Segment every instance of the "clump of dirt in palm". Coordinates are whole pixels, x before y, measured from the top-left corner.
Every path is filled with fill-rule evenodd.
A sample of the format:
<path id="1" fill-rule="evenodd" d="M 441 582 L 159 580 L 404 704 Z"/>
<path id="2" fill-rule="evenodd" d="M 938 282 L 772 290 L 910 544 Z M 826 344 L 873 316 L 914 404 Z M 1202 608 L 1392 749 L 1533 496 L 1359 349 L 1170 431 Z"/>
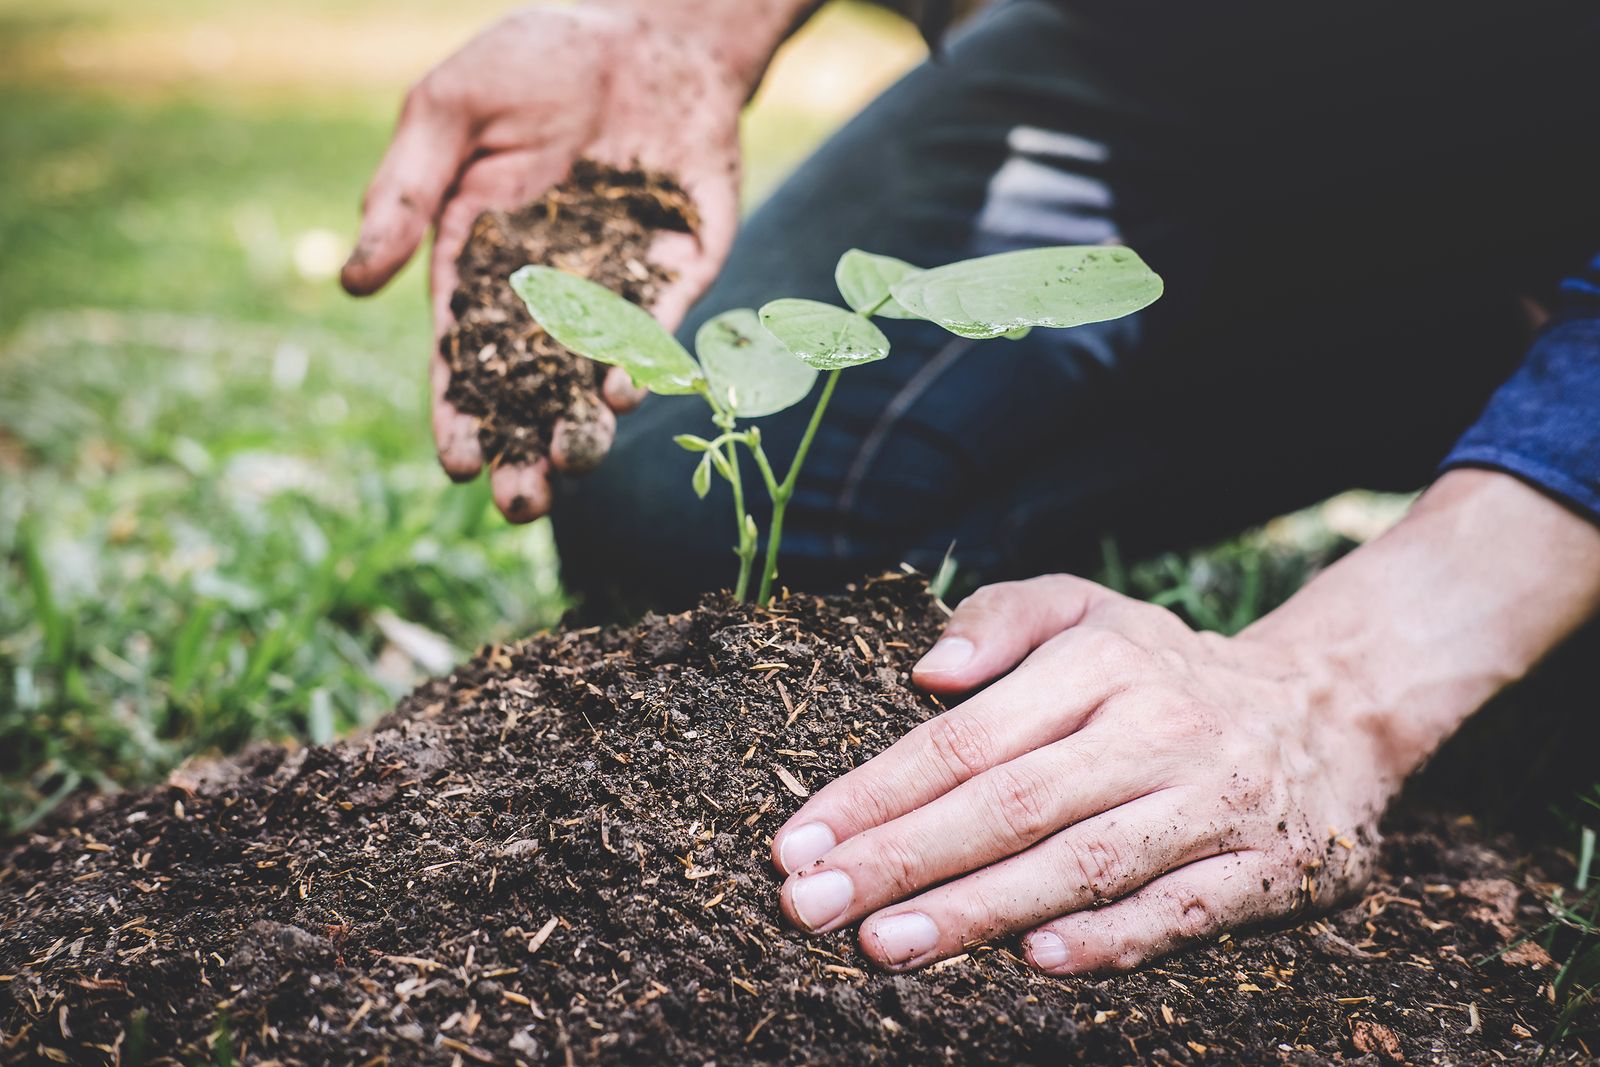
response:
<path id="1" fill-rule="evenodd" d="M 514 271 L 527 264 L 548 265 L 586 277 L 647 308 L 673 275 L 649 259 L 650 244 L 662 232 L 695 232 L 699 220 L 689 196 L 671 176 L 636 167 L 622 170 L 584 159 L 576 164 L 568 178 L 535 201 L 513 211 L 487 211 L 478 217 L 458 261 L 459 282 L 450 306 L 457 323 L 440 342 L 452 373 L 446 397 L 460 410 L 479 419 L 479 441 L 486 463 L 523 464 L 547 455 L 557 420 L 568 422 L 568 468 L 578 472 L 599 463 L 610 439 L 589 433 L 601 411 L 600 383 L 605 369 L 559 345 L 535 323 L 507 281 Z"/>
<path id="2" fill-rule="evenodd" d="M 1532 943 L 1479 966 L 1544 916 L 1532 891 L 1541 874 L 1465 821 L 1408 817 L 1392 822 L 1379 876 L 1359 903 L 1279 932 L 1241 933 L 1125 977 L 1058 981 L 1027 970 L 1010 942 L 982 946 L 921 972 L 895 976 L 873 970 L 848 931 L 808 941 L 783 925 L 769 839 L 808 791 L 859 764 L 940 708 L 910 685 L 909 672 L 944 620 L 919 581 L 889 577 L 832 598 L 791 597 L 764 611 L 713 596 L 687 614 L 649 617 L 634 627 L 575 630 L 485 649 L 449 677 L 427 683 L 363 738 L 294 751 L 264 746 L 232 763 L 191 768 L 160 789 L 93 799 L 0 852 L 0 1062 L 221 1062 L 219 1044 L 238 1062 L 487 1064 L 792 1063 L 820 1064 L 1123 1063 L 1532 1062 L 1553 1019 L 1550 958 Z"/>

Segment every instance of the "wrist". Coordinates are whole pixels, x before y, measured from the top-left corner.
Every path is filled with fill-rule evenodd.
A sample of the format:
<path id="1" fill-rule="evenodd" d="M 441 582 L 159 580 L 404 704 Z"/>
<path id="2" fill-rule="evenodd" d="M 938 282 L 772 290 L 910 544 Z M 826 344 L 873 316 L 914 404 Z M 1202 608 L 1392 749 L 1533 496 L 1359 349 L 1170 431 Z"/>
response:
<path id="1" fill-rule="evenodd" d="M 1291 600 L 1240 635 L 1242 640 L 1266 642 L 1285 650 L 1296 665 L 1309 709 L 1369 751 L 1381 773 L 1398 781 L 1416 769 L 1462 722 L 1504 687 L 1527 673 L 1539 660 L 1600 607 L 1600 529 L 1508 475 L 1464 469 L 1444 475 L 1395 528 L 1325 571 Z"/>
<path id="2" fill-rule="evenodd" d="M 746 97 L 754 92 L 778 46 L 820 5 L 818 0 L 638 0 L 586 0 L 589 7 L 628 12 L 638 17 L 643 24 L 701 47 L 710 61 L 717 64 Z"/>

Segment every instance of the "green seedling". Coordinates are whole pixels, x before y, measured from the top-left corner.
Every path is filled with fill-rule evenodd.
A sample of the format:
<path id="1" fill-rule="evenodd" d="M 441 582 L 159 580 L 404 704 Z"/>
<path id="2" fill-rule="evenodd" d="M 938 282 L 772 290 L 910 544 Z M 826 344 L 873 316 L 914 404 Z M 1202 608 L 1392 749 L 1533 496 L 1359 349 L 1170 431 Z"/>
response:
<path id="1" fill-rule="evenodd" d="M 967 339 L 1020 338 L 1035 328 L 1065 328 L 1122 317 L 1148 306 L 1162 294 L 1162 281 L 1129 248 L 1062 246 L 998 254 L 925 270 L 897 259 L 851 249 L 840 259 L 834 276 L 848 309 L 812 300 L 784 298 L 754 309 L 734 309 L 709 320 L 696 334 L 694 356 L 647 312 L 596 283 L 547 266 L 525 266 L 512 275 L 511 284 L 541 327 L 568 349 L 597 361 L 625 368 L 637 385 L 663 395 L 700 395 L 709 405 L 716 436 L 678 435 L 676 444 L 701 456 L 690 480 L 695 493 L 704 499 L 717 476 L 729 483 L 736 512 L 737 599 L 747 600 L 761 533 L 748 509 L 738 449 L 749 452 L 772 507 L 756 602 L 768 603 L 776 579 L 784 520 L 808 452 L 843 370 L 888 357 L 891 346 L 872 318 L 924 319 Z M 780 412 L 807 398 L 825 373 L 818 397 L 802 437 L 781 479 L 764 450 L 759 427 L 739 423 Z"/>

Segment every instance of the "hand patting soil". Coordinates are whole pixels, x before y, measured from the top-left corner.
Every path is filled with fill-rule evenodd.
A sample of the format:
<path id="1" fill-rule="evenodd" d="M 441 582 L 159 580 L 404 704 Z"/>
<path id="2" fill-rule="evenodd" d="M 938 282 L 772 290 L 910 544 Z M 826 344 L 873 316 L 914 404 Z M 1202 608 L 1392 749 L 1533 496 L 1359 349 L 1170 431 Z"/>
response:
<path id="1" fill-rule="evenodd" d="M 1358 905 L 1283 933 L 1238 935 L 1129 976 L 1093 981 L 1047 979 L 1025 969 L 1008 946 L 984 947 L 920 973 L 893 977 L 870 969 L 847 932 L 808 942 L 780 924 L 768 843 L 799 797 L 878 751 L 938 708 L 909 686 L 908 671 L 943 622 L 917 581 L 892 577 L 837 599 L 790 598 L 768 613 L 713 598 L 692 613 L 490 647 L 450 678 L 426 684 L 366 738 L 293 752 L 273 747 L 177 775 L 166 788 L 96 800 L 0 854 L 0 1061 L 225 1062 L 206 1041 L 226 1040 L 240 1062 L 612 1063 L 1321 1062 L 1530 1062 L 1554 1014 L 1543 992 L 1553 968 L 1535 945 L 1477 969 L 1470 961 L 1502 947 L 1539 912 L 1511 861 L 1469 827 L 1440 820 L 1391 833 L 1378 881 Z"/>
<path id="2" fill-rule="evenodd" d="M 557 419 L 566 419 L 566 469 L 580 473 L 598 464 L 609 445 L 609 434 L 595 435 L 604 368 L 560 346 L 534 322 L 507 282 L 512 273 L 526 264 L 548 265 L 582 275 L 647 308 L 672 275 L 647 258 L 652 240 L 661 232 L 694 232 L 699 222 L 690 198 L 671 177 L 638 168 L 621 170 L 585 160 L 576 163 L 568 179 L 531 204 L 511 212 L 491 211 L 480 215 L 458 260 L 459 283 L 450 303 L 457 325 L 443 337 L 440 348 L 453 373 L 446 397 L 459 411 L 479 418 L 479 444 L 488 465 L 527 463 L 548 454 Z"/>

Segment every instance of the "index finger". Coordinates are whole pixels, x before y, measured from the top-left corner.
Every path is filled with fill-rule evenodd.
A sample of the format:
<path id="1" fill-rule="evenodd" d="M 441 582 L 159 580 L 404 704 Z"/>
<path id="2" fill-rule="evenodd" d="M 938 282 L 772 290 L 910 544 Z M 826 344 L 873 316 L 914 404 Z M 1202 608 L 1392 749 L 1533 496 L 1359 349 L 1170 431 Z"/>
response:
<path id="1" fill-rule="evenodd" d="M 455 112 L 432 103 L 423 83 L 408 94 L 393 138 L 364 196 L 360 234 L 341 272 L 341 284 L 351 295 L 367 295 L 382 287 L 408 261 L 438 213 L 447 192 L 459 173 L 467 149 L 468 131 Z"/>
<path id="2" fill-rule="evenodd" d="M 787 875 L 816 861 L 839 842 L 919 808 L 987 770 L 1076 732 L 1119 686 L 1117 670 L 1121 640 L 1103 630 L 1067 630 L 1040 649 L 1048 655 L 1031 658 L 1009 676 L 950 711 L 922 723 L 877 756 L 821 789 L 775 834 L 772 850 L 773 863 Z"/>

